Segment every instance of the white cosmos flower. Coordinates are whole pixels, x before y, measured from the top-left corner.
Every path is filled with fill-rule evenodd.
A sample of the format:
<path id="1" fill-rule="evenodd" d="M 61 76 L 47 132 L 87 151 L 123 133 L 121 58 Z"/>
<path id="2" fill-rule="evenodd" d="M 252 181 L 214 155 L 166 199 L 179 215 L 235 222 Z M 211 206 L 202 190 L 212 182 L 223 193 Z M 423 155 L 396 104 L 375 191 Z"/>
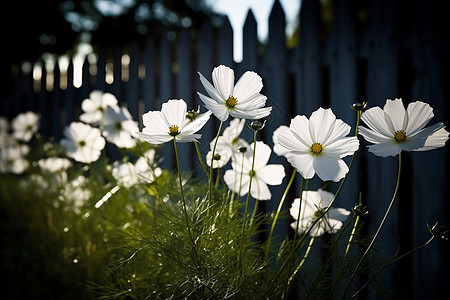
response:
<path id="1" fill-rule="evenodd" d="M 113 106 L 107 106 L 102 119 L 102 133 L 108 142 L 110 142 L 121 148 L 131 148 L 136 145 L 136 141 L 133 137 L 137 131 L 139 131 L 138 123 L 132 120 L 132 117 L 127 108 L 123 107 Z"/>
<path id="2" fill-rule="evenodd" d="M 406 110 L 401 99 L 392 100 L 388 99 L 383 109 L 376 107 L 369 109 L 362 114 L 361 119 L 367 127 L 359 126 L 359 133 L 369 142 L 374 144 L 369 146 L 369 151 L 378 156 L 384 157 L 397 155 L 402 151 L 425 151 L 443 147 L 448 138 L 449 133 L 444 129 L 445 127 L 442 122 L 436 124 L 429 127 L 425 127 L 428 122 L 434 117 L 433 110 L 427 103 L 419 101 L 413 102 L 409 104 Z"/>
<path id="3" fill-rule="evenodd" d="M 154 149 L 150 149 L 142 156 L 135 162 L 135 166 L 136 172 L 139 176 L 141 180 L 147 183 L 151 183 L 152 182 L 158 177 L 162 174 L 162 169 L 159 167 L 154 166 L 154 161 L 155 151 Z"/>
<path id="4" fill-rule="evenodd" d="M 9 131 L 9 124 L 8 120 L 4 117 L 1 117 L 0 115 L 0 147 L 5 146 L 10 138 L 8 131 Z"/>
<path id="5" fill-rule="evenodd" d="M 282 128 L 277 137 L 278 143 L 277 149 L 283 154 L 295 169 L 306 179 L 312 178 L 316 173 L 324 181 L 331 180 L 337 182 L 345 176 L 349 169 L 342 158 L 346 156 L 351 155 L 359 148 L 359 140 L 354 136 L 350 137 L 346 137 L 350 131 L 350 126 L 345 123 L 341 120 L 336 118 L 331 109 L 326 109 L 320 108 L 312 113 L 309 121 L 304 115 L 298 116 L 291 120 L 289 130 Z"/>
<path id="6" fill-rule="evenodd" d="M 122 163 L 118 163 L 114 164 L 114 166 L 112 170 L 112 174 L 113 176 L 117 181 L 118 185 L 128 188 L 138 183 L 139 181 L 138 173 L 136 171 L 135 165 L 130 162 L 126 162 Z"/>
<path id="7" fill-rule="evenodd" d="M 39 115 L 33 112 L 29 111 L 24 113 L 18 114 L 12 121 L 13 136 L 18 140 L 28 142 L 32 137 L 38 130 L 39 126 L 39 119 L 40 119 Z"/>
<path id="8" fill-rule="evenodd" d="M 68 169 L 71 165 L 71 161 L 66 158 L 54 157 L 49 157 L 51 158 L 40 159 L 38 162 L 39 167 L 44 170 L 51 172 L 55 172 L 64 171 Z"/>
<path id="9" fill-rule="evenodd" d="M 94 124 L 98 123 L 102 120 L 103 114 L 108 106 L 117 106 L 118 104 L 117 98 L 113 95 L 109 93 L 104 93 L 100 91 L 96 90 L 90 93 L 89 98 L 84 99 L 82 102 L 82 109 L 84 113 L 80 115 L 80 120 L 86 123 L 90 124 Z"/>
<path id="10" fill-rule="evenodd" d="M 214 86 L 199 72 L 201 82 L 207 92 L 209 97 L 197 92 L 200 98 L 208 109 L 221 121 L 226 121 L 229 115 L 237 118 L 250 119 L 260 119 L 269 115 L 272 109 L 271 107 L 263 107 L 266 103 L 267 97 L 259 93 L 263 86 L 261 77 L 253 71 L 249 71 L 245 72 L 235 85 L 234 71 L 228 67 L 221 65 L 214 68 L 212 74 L 212 79 Z"/>
<path id="11" fill-rule="evenodd" d="M 66 152 L 68 156 L 79 162 L 88 163 L 94 162 L 100 157 L 101 151 L 105 145 L 105 139 L 101 135 L 100 130 L 89 125 L 79 122 L 72 122 L 69 126 L 64 129 L 64 134 L 65 138 L 61 140 L 61 145 L 66 148 Z"/>
<path id="12" fill-rule="evenodd" d="M 329 206 L 334 196 L 332 193 L 320 189 L 317 191 L 302 191 L 302 201 L 300 215 L 300 220 L 298 224 L 298 233 L 306 232 L 315 220 L 322 215 L 323 210 Z M 330 233 L 335 233 L 342 227 L 343 223 L 348 217 L 351 212 L 343 208 L 330 208 L 330 210 L 323 217 L 323 218 L 316 223 L 309 233 L 312 236 L 319 236 L 324 234 L 325 232 Z M 290 214 L 295 221 L 290 226 L 295 230 L 297 226 L 297 222 L 299 214 L 300 198 L 296 198 L 292 204 L 290 210 Z"/>
<path id="13" fill-rule="evenodd" d="M 218 155 L 217 157 L 218 159 L 213 160 L 213 168 L 220 168 L 226 165 L 230 159 L 232 157 L 239 153 L 239 148 L 244 147 L 248 148 L 249 144 L 244 140 L 239 137 L 244 127 L 245 123 L 245 119 L 240 119 L 236 118 L 230 122 L 229 126 L 225 129 L 222 135 L 218 138 L 216 147 L 215 152 L 215 156 Z M 206 161 L 209 167 L 211 164 L 212 151 L 215 143 L 215 138 L 210 144 L 210 150 L 206 156 Z"/>
<path id="14" fill-rule="evenodd" d="M 174 99 L 162 104 L 161 111 L 150 111 L 142 116 L 144 126 L 143 131 L 137 133 L 141 138 L 152 144 L 161 144 L 172 140 L 175 138 L 177 142 L 190 142 L 197 141 L 202 135 L 197 133 L 206 123 L 210 119 L 211 111 L 199 115 L 192 121 L 186 117 L 187 113 L 187 105 L 185 101 Z"/>
<path id="15" fill-rule="evenodd" d="M 250 178 L 253 177 L 251 189 L 250 193 L 253 198 L 260 200 L 271 200 L 271 194 L 268 185 L 280 185 L 285 175 L 284 167 L 279 164 L 273 164 L 267 165 L 269 159 L 271 154 L 271 150 L 269 146 L 260 141 L 256 143 L 254 170 L 252 171 L 253 150 L 254 144 L 251 145 L 247 155 L 233 158 L 232 161 L 232 170 L 227 170 L 224 175 L 224 179 L 229 189 L 238 192 L 240 191 L 240 197 L 248 193 Z M 241 171 L 243 167 L 242 180 L 242 185 L 239 189 L 239 184 L 241 181 Z"/>
<path id="16" fill-rule="evenodd" d="M 20 144 L 16 141 L 14 142 L 13 141 L 6 143 L 8 144 L 0 148 L 0 172 L 5 173 L 22 174 L 29 166 L 29 162 L 26 158 L 26 155 L 30 152 L 30 147 L 27 145 Z"/>

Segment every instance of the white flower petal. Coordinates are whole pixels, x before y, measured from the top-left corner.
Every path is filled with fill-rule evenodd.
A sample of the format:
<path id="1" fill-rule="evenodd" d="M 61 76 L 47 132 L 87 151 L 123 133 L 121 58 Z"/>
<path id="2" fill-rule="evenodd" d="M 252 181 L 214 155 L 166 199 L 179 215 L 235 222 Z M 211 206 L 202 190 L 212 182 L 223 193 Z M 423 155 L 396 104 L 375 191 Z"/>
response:
<path id="1" fill-rule="evenodd" d="M 222 99 L 227 100 L 229 96 L 233 96 L 234 80 L 234 71 L 230 68 L 221 64 L 220 66 L 214 68 L 212 74 L 212 80 L 215 88 L 218 92 Z"/>
<path id="2" fill-rule="evenodd" d="M 197 93 L 205 105 L 207 109 L 211 111 L 220 121 L 226 121 L 229 115 L 229 112 L 227 108 L 224 103 L 219 103 L 208 97 L 200 93 Z"/>
<path id="3" fill-rule="evenodd" d="M 335 122 L 336 118 L 331 109 L 326 109 L 320 108 L 313 112 L 309 120 L 310 126 L 310 130 L 312 130 L 311 135 L 313 142 L 317 142 L 323 144 L 327 141 L 331 134 L 334 130 Z"/>
<path id="4" fill-rule="evenodd" d="M 429 104 L 420 101 L 416 101 L 409 104 L 407 110 L 409 117 L 409 121 L 407 126 L 405 130 L 408 135 L 414 135 L 418 131 L 425 127 L 425 125 L 434 117 L 433 110 Z"/>
<path id="5" fill-rule="evenodd" d="M 394 100 L 387 99 L 386 103 L 383 108 L 384 112 L 388 115 L 392 123 L 394 130 L 394 132 L 401 129 L 405 130 L 404 126 L 404 122 L 406 111 L 401 98 L 397 98 Z"/>
<path id="6" fill-rule="evenodd" d="M 338 140 L 331 144 L 324 145 L 323 151 L 326 155 L 338 158 L 342 158 L 349 155 L 353 155 L 354 152 L 358 150 L 359 146 L 359 140 L 354 136 L 352 137 L 344 137 Z"/>
<path id="7" fill-rule="evenodd" d="M 291 133 L 289 127 L 283 125 L 279 127 L 273 132 L 272 139 L 274 144 L 273 151 L 279 156 L 283 156 L 288 152 L 290 150 L 280 144 L 279 142 L 279 138 L 280 134 L 290 135 Z"/>
<path id="8" fill-rule="evenodd" d="M 299 141 L 303 144 L 308 148 L 310 148 L 314 142 L 311 137 L 309 131 L 309 123 L 310 121 L 305 117 L 307 116 L 300 115 L 302 116 L 297 116 L 293 119 L 291 121 L 290 126 L 291 132 L 297 139 Z"/>
<path id="9" fill-rule="evenodd" d="M 209 81 L 199 72 L 198 72 L 200 80 L 205 89 L 209 95 L 211 97 L 212 97 L 211 101 L 221 105 L 225 103 L 226 99 L 223 98 Z M 199 91 L 198 94 L 200 95 Z"/>
<path id="10" fill-rule="evenodd" d="M 441 128 L 433 133 L 427 138 L 425 143 L 423 147 L 413 150 L 416 151 L 426 151 L 431 150 L 445 146 L 446 141 L 448 140 L 449 134 L 444 128 Z"/>
<path id="11" fill-rule="evenodd" d="M 236 105 L 235 109 L 229 111 L 230 115 L 236 118 L 251 119 L 261 119 L 270 115 L 272 108 L 273 107 L 267 107 L 249 110 L 243 111 L 245 110 L 240 110 Z"/>
<path id="12" fill-rule="evenodd" d="M 344 161 L 340 159 L 336 160 L 336 158 L 326 156 L 324 152 L 323 154 L 315 156 L 313 160 L 313 166 L 315 171 L 320 178 L 324 181 L 331 180 L 335 182 L 339 182 L 347 173 L 349 169 L 348 168 Z"/>
<path id="13" fill-rule="evenodd" d="M 397 155 L 403 150 L 400 143 L 394 142 L 396 141 L 392 139 L 391 141 L 382 142 L 372 145 L 368 146 L 369 151 L 378 156 L 384 157 L 391 156 L 395 156 Z"/>
<path id="14" fill-rule="evenodd" d="M 188 123 L 183 129 L 182 127 L 182 133 L 189 134 L 194 133 L 201 129 L 208 121 L 209 120 L 212 113 L 213 112 L 209 111 L 208 112 L 201 114 L 193 121 Z"/>
<path id="15" fill-rule="evenodd" d="M 183 100 L 178 100 L 172 99 L 162 104 L 161 112 L 163 114 L 170 126 L 174 125 L 178 126 L 180 130 L 185 121 L 186 117 L 187 109 L 187 105 L 185 101 Z"/>
<path id="16" fill-rule="evenodd" d="M 385 112 L 379 107 L 374 107 L 369 109 L 362 113 L 361 118 L 362 121 L 372 130 L 379 133 L 384 136 L 390 138 L 394 136 L 394 132 L 389 129 L 386 123 L 385 116 Z"/>
<path id="17" fill-rule="evenodd" d="M 289 152 L 285 155 L 289 163 L 306 179 L 311 179 L 314 175 L 316 173 L 313 166 L 313 156 L 310 154 L 301 154 Z"/>
<path id="18" fill-rule="evenodd" d="M 254 169 L 257 170 L 263 167 L 268 163 L 271 153 L 271 149 L 268 145 L 261 141 L 257 141 L 256 144 L 255 161 L 254 165 Z M 249 153 L 253 153 L 254 148 L 254 144 L 253 144 L 249 147 L 251 147 L 251 152 Z M 251 165 L 250 168 L 251 170 Z"/>
<path id="19" fill-rule="evenodd" d="M 267 165 L 260 169 L 258 169 L 257 174 L 258 178 L 265 182 L 266 184 L 273 185 L 279 185 L 282 183 L 283 179 L 285 176 L 285 170 L 283 165 L 279 164 L 270 164 L 272 165 Z"/>
<path id="20" fill-rule="evenodd" d="M 332 131 L 325 141 L 324 140 L 324 145 L 329 145 L 340 139 L 345 137 L 346 136 L 350 133 L 351 127 L 340 119 L 336 119 L 334 123 L 334 126 Z"/>
<path id="21" fill-rule="evenodd" d="M 263 86 L 262 80 L 260 76 L 256 73 L 252 71 L 246 71 L 241 77 L 236 84 L 234 88 L 234 92 L 233 96 L 237 98 L 238 103 L 245 103 L 252 96 L 259 93 Z"/>
<path id="22" fill-rule="evenodd" d="M 261 200 L 270 200 L 272 195 L 266 183 L 265 184 L 262 180 L 258 180 L 255 176 L 252 180 L 251 192 L 251 196 L 256 199 Z"/>
<path id="23" fill-rule="evenodd" d="M 364 137 L 368 142 L 375 143 L 381 143 L 388 142 L 392 141 L 393 137 L 388 137 L 380 133 L 380 132 L 369 129 L 363 126 L 359 126 L 359 131 L 358 133 Z"/>

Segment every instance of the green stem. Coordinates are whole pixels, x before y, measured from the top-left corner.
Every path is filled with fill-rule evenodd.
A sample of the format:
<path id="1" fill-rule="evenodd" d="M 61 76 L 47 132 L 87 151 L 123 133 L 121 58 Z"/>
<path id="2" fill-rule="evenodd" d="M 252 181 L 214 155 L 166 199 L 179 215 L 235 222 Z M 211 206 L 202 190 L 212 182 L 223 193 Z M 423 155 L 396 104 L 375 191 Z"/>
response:
<path id="1" fill-rule="evenodd" d="M 249 202 L 251 190 L 253 176 L 250 176 L 249 183 L 249 187 L 247 195 L 244 217 L 241 236 L 241 241 L 239 251 L 239 260 L 238 262 L 239 268 L 242 272 L 242 253 L 244 241 L 246 222 L 248 211 Z M 256 150 L 256 144 L 257 130 L 255 130 L 254 137 L 254 143 L 253 154 L 251 170 L 250 172 L 253 173 L 254 169 L 255 156 Z M 242 173 L 241 175 L 241 181 L 242 179 Z M 242 167 L 243 169 L 243 165 L 242 163 Z"/>
<path id="2" fill-rule="evenodd" d="M 198 144 L 195 140 L 194 143 L 196 149 L 197 155 L 201 164 L 202 167 L 206 175 L 207 176 L 208 176 L 208 172 L 205 164 L 203 160 L 199 149 Z"/>
<path id="3" fill-rule="evenodd" d="M 350 235 L 344 255 L 343 260 L 343 265 L 349 251 L 351 243 L 352 243 L 354 235 L 355 235 L 356 229 L 359 222 L 360 216 L 361 215 L 357 215 L 356 218 L 354 225 L 352 229 L 352 231 Z M 359 205 L 361 205 L 361 194 L 360 192 L 359 199 Z"/>
<path id="4" fill-rule="evenodd" d="M 314 242 L 315 238 L 315 236 L 312 236 L 309 243 L 306 251 L 301 261 L 295 270 L 294 270 L 293 274 L 289 277 L 287 285 L 289 286 L 297 273 L 300 269 L 306 260 L 306 259 L 308 256 Z"/>
<path id="5" fill-rule="evenodd" d="M 257 199 L 255 199 L 255 202 L 252 214 L 250 220 L 250 224 L 252 224 L 254 219 L 255 218 L 259 203 L 259 200 Z"/>
<path id="6" fill-rule="evenodd" d="M 209 200 L 211 204 L 212 197 L 213 181 L 212 183 L 213 169 L 213 164 L 215 152 L 218 140 L 219 135 L 220 135 L 223 123 L 223 121 L 221 121 L 217 134 L 215 140 L 214 146 L 212 152 L 210 169 L 209 176 Z"/>
<path id="7" fill-rule="evenodd" d="M 301 216 L 302 208 L 303 195 L 305 179 L 302 176 L 301 181 L 300 191 L 299 200 L 299 207 L 296 224 L 292 246 L 292 249 L 290 255 L 288 259 L 291 260 L 293 259 L 293 253 L 297 250 L 296 243 L 298 235 L 298 231 L 300 222 L 300 220 L 304 218 Z M 282 297 L 282 299 L 284 299 L 288 291 L 289 284 L 293 277 L 291 276 L 289 277 L 288 277 L 285 283 L 284 293 Z M 291 271 L 291 265 L 289 268 L 289 274 Z"/>
<path id="8" fill-rule="evenodd" d="M 190 223 L 187 211 L 186 202 L 184 194 L 182 180 L 180 166 L 179 158 L 177 148 L 176 138 L 173 139 L 174 145 L 174 149 L 176 158 L 178 175 L 179 182 L 181 195 L 182 198 L 183 210 L 188 231 L 192 244 L 195 256 L 198 263 L 198 256 L 196 251 L 195 242 L 192 231 L 190 225 Z"/>
<path id="9" fill-rule="evenodd" d="M 397 181 L 393 195 L 391 201 L 381 222 L 375 234 L 364 253 L 360 259 L 351 276 L 348 282 L 345 290 L 342 296 L 342 300 L 344 298 L 353 280 L 353 279 L 362 263 L 365 258 L 372 247 L 380 232 L 392 208 L 396 198 L 398 192 L 400 181 L 402 160 L 401 151 L 398 156 L 398 168 Z"/>
<path id="10" fill-rule="evenodd" d="M 274 228 L 276 224 L 283 205 L 286 198 L 289 190 L 294 180 L 297 170 L 294 168 L 293 172 L 286 188 L 283 194 L 278 207 L 270 230 L 266 248 L 265 253 L 265 260 L 267 260 L 269 251 Z"/>

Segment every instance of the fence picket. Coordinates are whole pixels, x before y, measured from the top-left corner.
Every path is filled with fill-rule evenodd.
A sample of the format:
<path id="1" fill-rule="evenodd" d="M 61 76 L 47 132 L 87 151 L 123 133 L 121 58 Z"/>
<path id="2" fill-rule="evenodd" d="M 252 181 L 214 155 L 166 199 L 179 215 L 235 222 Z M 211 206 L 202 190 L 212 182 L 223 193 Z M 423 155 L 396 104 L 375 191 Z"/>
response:
<path id="1" fill-rule="evenodd" d="M 127 105 L 127 107 L 134 120 L 138 120 L 140 115 L 139 110 L 139 81 L 138 73 L 139 61 L 140 55 L 137 43 L 133 43 L 131 47 L 130 53 L 129 74 L 128 82 L 125 83 L 125 98 Z"/>

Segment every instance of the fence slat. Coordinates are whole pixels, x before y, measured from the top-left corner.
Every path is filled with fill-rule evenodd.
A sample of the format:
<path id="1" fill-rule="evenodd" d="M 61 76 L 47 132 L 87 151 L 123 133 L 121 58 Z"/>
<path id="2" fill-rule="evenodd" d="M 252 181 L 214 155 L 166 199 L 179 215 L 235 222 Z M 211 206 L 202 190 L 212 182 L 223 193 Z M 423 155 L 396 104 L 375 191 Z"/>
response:
<path id="1" fill-rule="evenodd" d="M 196 66 L 194 67 L 195 73 L 195 90 L 205 94 L 206 92 L 201 84 L 197 71 L 201 73 L 211 82 L 211 73 L 215 65 L 213 64 L 214 60 L 213 54 L 214 52 L 214 42 L 213 28 L 209 22 L 204 21 L 201 28 L 198 44 L 198 50 L 196 60 Z M 205 158 L 206 154 L 209 150 L 209 144 L 213 139 L 217 132 L 218 126 L 215 121 L 215 117 L 213 115 L 208 123 L 200 132 L 202 135 L 201 143 L 199 143 L 199 147 L 202 157 Z M 205 112 L 205 107 L 197 95 L 195 95 L 195 106 L 200 105 L 202 112 Z M 204 176 L 200 165 L 197 164 L 196 173 L 200 176 Z"/>
<path id="2" fill-rule="evenodd" d="M 155 109 L 156 101 L 156 94 L 155 87 L 156 89 L 155 80 L 155 47 L 154 42 L 152 37 L 148 37 L 145 44 L 143 52 L 143 61 L 145 68 L 145 76 L 142 83 L 142 93 L 144 108 L 144 113 Z M 141 118 L 139 121 L 142 126 Z"/>
<path id="3" fill-rule="evenodd" d="M 139 85 L 140 81 L 138 76 L 139 60 L 139 49 L 137 43 L 133 43 L 131 47 L 130 55 L 129 72 L 129 77 L 128 81 L 125 86 L 126 87 L 125 96 L 128 109 L 130 113 L 134 120 L 138 120 L 139 116 Z"/>
<path id="4" fill-rule="evenodd" d="M 288 125 L 292 110 L 288 101 L 287 86 L 286 50 L 285 46 L 286 42 L 285 31 L 285 15 L 281 6 L 280 1 L 275 0 L 269 19 L 269 31 L 268 42 L 263 59 L 263 71 L 260 73 L 263 78 L 264 87 L 263 92 L 268 98 L 266 105 L 272 107 L 272 113 L 267 117 L 267 121 L 264 132 L 267 136 L 259 138 L 264 139 L 267 144 L 273 149 L 272 133 L 281 125 Z M 268 211 L 276 211 L 279 203 L 279 196 L 271 201 L 264 202 L 264 209 Z M 277 233 L 284 237 L 288 226 L 287 220 L 279 221 Z M 276 155 L 273 152 L 269 163 L 281 164 L 285 164 L 285 158 Z M 273 195 L 282 195 L 285 185 L 271 187 L 271 191 Z"/>
<path id="5" fill-rule="evenodd" d="M 435 115 L 434 119 L 430 121 L 430 125 L 443 120 L 447 125 L 449 121 L 446 109 L 446 99 L 443 87 L 444 81 L 443 68 L 440 66 L 444 60 L 443 40 L 436 34 L 439 30 L 439 26 L 434 21 L 430 10 L 435 3 L 427 1 L 416 1 L 414 15 L 410 17 L 416 21 L 412 29 L 415 34 L 412 37 L 412 71 L 411 101 L 419 100 L 429 103 Z M 422 153 L 413 153 L 412 183 L 421 183 L 412 185 L 412 192 L 413 202 L 410 229 L 413 233 L 412 247 L 419 245 L 428 239 L 430 235 L 425 225 L 425 220 L 432 226 L 437 220 L 442 225 L 446 217 L 447 205 L 443 205 L 448 181 L 449 151 L 445 148 Z M 433 247 L 427 247 L 413 256 L 414 276 L 412 281 L 419 285 L 421 293 L 416 293 L 413 299 L 438 299 L 447 293 L 446 289 L 448 280 L 440 272 L 449 265 L 449 260 L 446 255 L 442 259 L 442 253 L 450 253 L 450 248 L 447 243 L 433 243 Z M 430 286 L 436 286 L 436 289 L 429 289 Z M 437 174 L 447 174 L 443 176 Z"/>
<path id="6" fill-rule="evenodd" d="M 322 94 L 321 75 L 321 54 L 319 42 L 320 7 L 319 0 L 303 0 L 300 14 L 300 49 L 301 57 L 300 61 L 301 65 L 301 71 L 296 81 L 301 96 L 295 107 L 295 112 L 303 114 L 309 117 L 312 112 L 317 109 L 318 105 L 321 105 Z"/>
<path id="7" fill-rule="evenodd" d="M 257 25 L 256 20 L 253 13 L 251 9 L 249 9 L 244 23 L 243 30 L 243 41 L 245 41 L 243 44 L 243 60 L 238 66 L 236 74 L 237 76 L 241 76 L 245 71 L 250 70 L 257 70 L 258 58 L 258 48 L 257 29 Z"/>
<path id="8" fill-rule="evenodd" d="M 217 65 L 223 64 L 228 66 L 234 68 L 233 51 L 233 31 L 228 17 L 225 17 L 223 23 L 222 23 L 218 33 L 217 44 L 218 49 L 217 50 L 218 55 L 217 56 Z"/>

